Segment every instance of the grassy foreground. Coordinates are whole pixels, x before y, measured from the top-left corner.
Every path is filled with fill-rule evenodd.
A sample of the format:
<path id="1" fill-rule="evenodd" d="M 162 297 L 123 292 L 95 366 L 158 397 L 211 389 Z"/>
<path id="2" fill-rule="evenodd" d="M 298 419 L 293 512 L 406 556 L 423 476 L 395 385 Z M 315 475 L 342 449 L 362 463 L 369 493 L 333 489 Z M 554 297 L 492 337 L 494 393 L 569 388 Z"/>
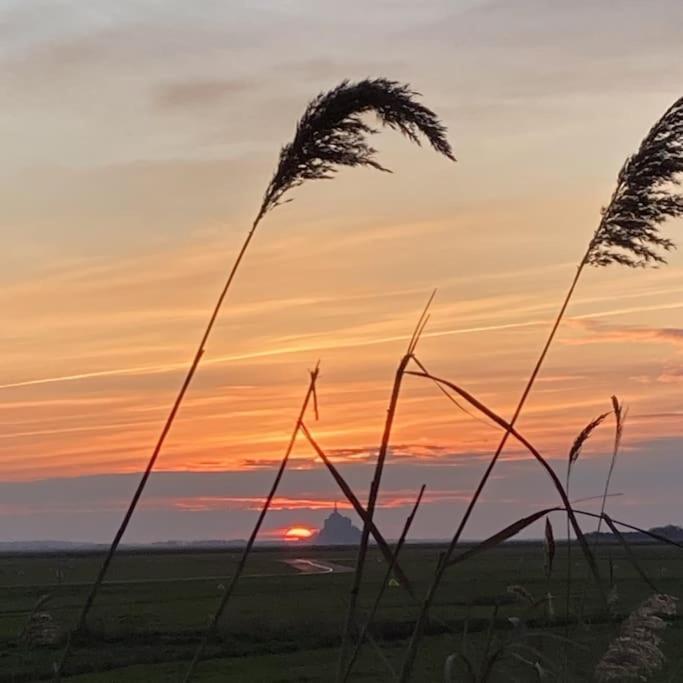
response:
<path id="1" fill-rule="evenodd" d="M 122 553 L 116 557 L 109 583 L 98 599 L 89 621 L 90 637 L 76 644 L 67 671 L 69 681 L 178 681 L 237 558 L 237 552 L 203 552 Z M 291 547 L 258 550 L 251 556 L 243 581 L 199 672 L 198 680 L 282 681 L 328 681 L 335 665 L 341 624 L 351 579 L 351 574 L 300 575 L 283 560 L 303 557 L 352 566 L 355 551 Z M 513 622 L 519 618 L 525 626 L 524 646 L 528 662 L 542 657 L 561 667 L 565 650 L 564 548 L 559 546 L 555 564 L 555 580 L 551 581 L 552 611 L 544 604 L 534 607 L 510 594 L 508 586 L 521 585 L 536 599 L 548 593 L 543 570 L 542 544 L 515 544 L 498 548 L 451 570 L 439 594 L 438 604 L 418 661 L 420 680 L 442 680 L 445 659 L 464 645 L 468 654 L 475 662 L 486 645 L 517 637 Z M 36 602 L 44 595 L 52 596 L 38 609 L 47 614 L 61 634 L 72 624 L 97 566 L 97 556 L 50 556 L 36 557 L 0 557 L 0 681 L 50 680 L 52 663 L 59 655 L 61 644 L 38 644 L 19 637 Z M 583 614 L 583 624 L 571 624 L 569 651 L 570 680 L 590 680 L 593 667 L 615 634 L 619 619 L 652 592 L 637 575 L 619 546 L 603 546 L 598 550 L 604 577 L 608 576 L 608 555 L 612 562 L 616 600 L 611 618 L 600 611 L 597 595 L 587 577 L 580 553 L 573 553 L 575 583 L 571 610 Z M 391 680 L 389 667 L 397 668 L 417 610 L 400 587 L 389 588 L 372 632 L 387 661 L 383 661 L 370 644 L 365 647 L 353 680 Z M 679 596 L 683 593 L 683 553 L 663 545 L 634 545 L 639 562 L 660 591 Z M 408 546 L 401 563 L 422 596 L 432 574 L 439 548 L 435 546 Z M 675 621 L 666 632 L 664 649 L 670 665 L 655 680 L 675 680 L 683 671 L 675 668 L 683 650 L 683 631 Z M 360 601 L 364 609 L 372 602 L 386 565 L 373 548 Z M 513 658 L 501 665 L 500 680 L 536 680 L 528 664 Z"/>

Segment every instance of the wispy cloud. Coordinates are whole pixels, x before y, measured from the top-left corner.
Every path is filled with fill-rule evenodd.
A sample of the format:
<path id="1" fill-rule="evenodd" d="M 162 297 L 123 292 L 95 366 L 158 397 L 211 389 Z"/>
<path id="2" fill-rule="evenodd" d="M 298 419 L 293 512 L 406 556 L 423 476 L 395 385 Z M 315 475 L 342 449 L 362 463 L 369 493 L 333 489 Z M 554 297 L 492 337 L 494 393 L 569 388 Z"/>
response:
<path id="1" fill-rule="evenodd" d="M 658 376 L 657 381 L 667 384 L 675 384 L 683 382 L 683 366 L 680 365 L 675 367 L 669 367 L 665 368 L 663 372 Z"/>
<path id="2" fill-rule="evenodd" d="M 253 516 L 263 503 L 263 492 L 272 480 L 271 470 L 197 472 L 158 472 L 153 476 L 131 531 L 130 540 L 162 540 L 172 538 L 238 538 L 253 522 Z M 110 474 L 0 484 L 3 514 L 12 515 L 12 524 L 4 537 L 21 539 L 56 538 L 92 540 L 108 540 L 108 528 L 115 525 L 127 500 L 127 494 L 139 475 Z M 415 537 L 440 538 L 448 536 L 481 472 L 481 460 L 464 458 L 460 467 L 434 466 L 390 458 L 377 517 L 389 537 L 397 534 L 416 495 L 419 481 L 428 487 L 413 533 Z M 640 441 L 629 439 L 615 476 L 615 489 L 624 495 L 609 502 L 612 515 L 645 526 L 678 521 L 679 499 L 677 487 L 681 436 L 677 438 Z M 477 516 L 471 528 L 472 537 L 481 537 L 535 508 L 556 502 L 546 475 L 533 460 L 505 459 L 485 494 L 483 504 L 486 514 Z M 288 470 L 265 526 L 264 533 L 296 522 L 318 527 L 336 504 L 357 523 L 357 519 L 323 465 L 312 469 Z M 586 452 L 575 472 L 574 489 L 577 498 L 595 495 L 595 481 L 601 480 L 609 463 L 609 443 L 603 449 L 595 441 Z M 372 463 L 348 463 L 341 465 L 345 477 L 360 495 L 366 494 Z"/>
<path id="3" fill-rule="evenodd" d="M 581 316 L 571 319 L 574 326 L 588 332 L 580 337 L 565 339 L 564 343 L 572 345 L 580 345 L 606 343 L 635 342 L 672 344 L 676 346 L 683 345 L 683 328 L 662 328 L 639 326 L 619 326 L 607 324 L 592 318 L 607 317 L 608 313 L 603 315 Z M 654 306 L 639 310 L 655 310 Z M 656 310 L 663 310 L 657 306 Z"/>
<path id="4" fill-rule="evenodd" d="M 3 455 L 2 503 L 23 509 L 16 533 L 97 536 L 114 527 L 197 341 L 196 335 L 251 217 L 281 146 L 311 95 L 343 79 L 380 75 L 410 81 L 447 122 L 463 163 L 446 169 L 396 136 L 377 137 L 394 174 L 341 173 L 336 181 L 299 189 L 294 203 L 273 214 L 259 235 L 163 454 L 135 535 L 155 538 L 170 527 L 180 534 L 240 535 L 248 527 L 292 426 L 309 365 L 322 356 L 320 440 L 360 491 L 367 487 L 395 365 L 426 297 L 435 285 L 441 289 L 419 351 L 429 368 L 464 384 L 497 411 L 509 415 L 557 304 L 612 185 L 615 172 L 654 117 L 679 94 L 683 71 L 678 55 L 680 2 L 663 0 L 662 11 L 645 13 L 637 0 L 626 0 L 616 22 L 607 3 L 487 2 L 348 2 L 341 13 L 324 2 L 213 3 L 201 14 L 180 0 L 157 3 L 50 3 L 10 2 L 0 22 L 0 58 L 7 94 L 0 120 L 3 148 L 0 229 L 8 258 L 1 274 L 0 437 Z M 525 432 L 552 458 L 563 457 L 573 436 L 615 392 L 632 406 L 630 429 L 644 463 L 659 448 L 657 438 L 679 438 L 679 397 L 681 255 L 672 254 L 672 266 L 657 272 L 626 274 L 616 269 L 587 275 L 547 365 L 522 420 Z M 387 478 L 387 500 L 398 500 L 423 478 L 434 493 L 469 489 L 495 444 L 496 430 L 452 409 L 430 384 L 411 378 L 404 386 Z M 301 516 L 320 523 L 338 492 L 305 444 L 298 444 L 273 523 L 279 527 Z M 512 442 L 488 501 L 488 521 L 508 519 L 538 499 L 544 487 L 527 455 Z M 433 499 L 416 522 L 421 536 L 448 532 L 462 501 Z M 131 477 L 67 480 L 23 487 L 22 480 L 103 472 L 133 473 Z M 584 464 L 586 493 L 593 493 L 603 443 L 598 436 Z M 652 489 L 669 496 L 677 477 L 668 459 Z M 382 523 L 399 529 L 405 510 L 382 508 Z M 379 54 L 381 43 L 403 46 L 399 57 Z M 177 500 L 210 507 L 187 512 L 173 506 Z M 52 499 L 59 515 L 35 514 Z M 232 500 L 228 510 L 199 501 Z M 299 499 L 318 509 L 288 509 Z M 657 511 L 664 522 L 674 508 Z"/>
<path id="5" fill-rule="evenodd" d="M 253 90 L 257 85 L 251 80 L 234 80 L 195 80 L 169 83 L 158 88 L 156 102 L 164 108 L 180 109 L 213 106 L 230 101 L 242 94 Z"/>

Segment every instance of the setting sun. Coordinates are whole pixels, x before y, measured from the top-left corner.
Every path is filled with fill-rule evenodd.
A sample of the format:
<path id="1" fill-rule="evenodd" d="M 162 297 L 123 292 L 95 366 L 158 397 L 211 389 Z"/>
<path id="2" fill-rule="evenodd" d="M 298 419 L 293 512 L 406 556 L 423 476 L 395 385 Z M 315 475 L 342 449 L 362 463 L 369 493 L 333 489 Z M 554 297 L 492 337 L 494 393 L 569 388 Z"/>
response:
<path id="1" fill-rule="evenodd" d="M 314 530 L 309 528 L 296 526 L 298 527 L 290 527 L 284 534 L 283 538 L 287 541 L 301 541 L 311 539 L 314 533 Z"/>

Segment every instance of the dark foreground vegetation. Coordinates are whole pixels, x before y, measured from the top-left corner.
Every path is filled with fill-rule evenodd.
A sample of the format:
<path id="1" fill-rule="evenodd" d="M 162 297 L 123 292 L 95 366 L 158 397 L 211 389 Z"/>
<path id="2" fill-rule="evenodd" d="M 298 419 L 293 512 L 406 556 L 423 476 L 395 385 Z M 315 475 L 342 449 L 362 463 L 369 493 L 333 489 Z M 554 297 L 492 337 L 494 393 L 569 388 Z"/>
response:
<path id="1" fill-rule="evenodd" d="M 442 585 L 417 662 L 421 681 L 444 681 L 444 664 L 452 654 L 463 652 L 476 666 L 504 646 L 488 681 L 554 680 L 564 669 L 567 681 L 592 681 L 595 665 L 616 635 L 621 619 L 652 593 L 619 545 L 605 544 L 596 549 L 602 575 L 611 578 L 610 609 L 605 613 L 579 553 L 573 553 L 574 573 L 571 601 L 572 623 L 568 629 L 565 616 L 565 579 L 561 570 L 547 584 L 544 566 L 546 550 L 540 542 L 502 545 L 453 568 Z M 122 553 L 115 558 L 109 581 L 92 611 L 88 633 L 76 642 L 63 679 L 81 682 L 178 681 L 186 668 L 218 599 L 239 559 L 239 551 Z M 197 677 L 201 681 L 330 681 L 340 644 L 340 627 L 346 607 L 350 573 L 302 575 L 282 560 L 303 557 L 353 567 L 356 549 L 319 549 L 295 546 L 253 551 L 244 574 Z M 0 557 L 0 682 L 50 680 L 65 637 L 75 620 L 100 559 L 97 555 L 48 555 Z M 388 588 L 352 680 L 392 680 L 413 627 L 416 609 L 399 586 Z M 683 585 L 683 555 L 678 548 L 651 543 L 631 546 L 641 568 L 661 592 L 680 596 Z M 402 565 L 421 595 L 427 589 L 441 550 L 439 546 L 416 545 L 403 548 Z M 683 647 L 683 625 L 674 617 L 663 635 L 667 664 L 651 681 L 678 681 L 683 675 L 679 653 Z M 368 609 L 383 580 L 386 566 L 377 549 L 371 548 L 360 601 L 362 614 Z M 565 568 L 566 548 L 558 545 L 555 566 Z M 458 653 L 451 660 L 456 675 L 465 662 Z"/>
<path id="2" fill-rule="evenodd" d="M 681 592 L 680 545 L 635 545 L 621 534 L 624 529 L 654 538 L 652 534 L 610 518 L 605 511 L 628 410 L 614 395 L 610 412 L 592 418 L 570 447 L 564 480 L 516 426 L 585 269 L 617 265 L 634 268 L 662 265 L 675 243 L 659 231 L 663 223 L 683 216 L 683 197 L 677 188 L 683 174 L 683 97 L 672 104 L 648 131 L 636 151 L 623 162 L 610 202 L 603 209 L 510 420 L 506 420 L 453 380 L 427 370 L 417 346 L 430 318 L 431 296 L 397 365 L 366 504 L 358 498 L 311 431 L 319 409 L 316 386 L 319 368 L 313 370 L 286 449 L 244 549 L 236 554 L 124 554 L 120 545 L 201 360 L 218 315 L 258 225 L 271 211 L 291 199 L 291 191 L 312 180 L 329 179 L 342 167 L 369 167 L 384 171 L 368 141 L 376 131 L 362 117 L 373 113 L 380 126 L 397 130 L 415 144 L 424 138 L 439 155 L 455 160 L 442 123 L 409 86 L 382 78 L 343 83 L 311 100 L 280 156 L 259 208 L 215 304 L 183 381 L 118 529 L 104 558 L 9 558 L 5 568 L 3 680 L 63 679 L 83 672 L 82 680 L 222 680 L 230 673 L 235 680 L 380 680 L 384 675 L 403 683 L 429 680 L 486 682 L 497 680 L 627 681 L 680 680 L 676 602 Z M 405 375 L 416 376 L 440 389 L 452 410 L 473 412 L 500 428 L 500 441 L 460 519 L 454 519 L 451 542 L 439 550 L 415 547 L 399 553 L 423 494 L 422 486 L 394 551 L 374 521 L 384 467 L 390 459 L 392 432 Z M 281 562 L 290 551 L 251 552 L 285 470 L 297 436 L 307 440 L 363 523 L 358 552 L 320 551 L 318 559 L 354 567 L 351 583 L 344 574 L 297 575 Z M 482 494 L 510 438 L 524 447 L 546 473 L 555 505 L 512 522 L 477 547 L 464 550 L 462 539 L 474 509 L 482 507 Z M 614 419 L 614 444 L 599 515 L 573 508 L 569 494 L 572 471 L 589 436 L 611 414 Z M 533 523 L 545 521 L 544 545 L 501 546 Z M 586 537 L 579 519 L 610 531 L 619 544 L 601 545 Z M 568 544 L 559 551 L 549 516 L 562 514 Z"/>

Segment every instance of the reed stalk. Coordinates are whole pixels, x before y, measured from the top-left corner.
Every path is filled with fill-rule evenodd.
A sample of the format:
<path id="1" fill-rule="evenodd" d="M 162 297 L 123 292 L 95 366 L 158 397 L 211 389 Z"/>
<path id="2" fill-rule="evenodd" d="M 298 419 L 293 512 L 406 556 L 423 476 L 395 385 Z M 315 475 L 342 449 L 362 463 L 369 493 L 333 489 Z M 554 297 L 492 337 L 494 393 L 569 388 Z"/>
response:
<path id="1" fill-rule="evenodd" d="M 616 396 L 612 396 L 613 413 L 615 418 L 615 431 L 612 455 L 603 493 L 601 504 L 601 514 L 605 514 L 606 503 L 609 493 L 609 488 L 616 463 L 623 434 L 624 423 L 626 419 L 627 411 L 619 401 Z M 601 524 L 601 519 L 598 524 L 597 533 L 600 534 Z"/>
<path id="2" fill-rule="evenodd" d="M 76 621 L 75 634 L 84 631 L 88 615 L 109 568 L 114 555 L 127 528 L 199 364 L 221 308 L 258 226 L 267 213 L 291 199 L 284 199 L 290 191 L 308 181 L 332 178 L 339 167 L 368 167 L 383 171 L 389 171 L 375 160 L 376 150 L 368 144 L 367 137 L 378 132 L 362 121 L 361 116 L 373 111 L 381 125 L 397 131 L 413 143 L 420 144 L 420 136 L 424 136 L 435 151 L 455 161 L 444 127 L 435 113 L 416 100 L 417 93 L 408 86 L 383 78 L 375 78 L 352 83 L 345 81 L 329 91 L 320 94 L 311 101 L 297 124 L 294 139 L 282 148 L 278 164 L 266 189 L 259 209 L 216 302 L 195 354 L 141 478 Z M 70 635 L 54 675 L 59 679 L 68 658 L 73 640 Z"/>
<path id="3" fill-rule="evenodd" d="M 338 486 L 363 522 L 369 525 L 370 531 L 385 559 L 388 565 L 393 565 L 400 584 L 406 591 L 412 600 L 416 599 L 415 593 L 410 582 L 398 563 L 397 559 L 379 530 L 373 520 L 369 519 L 366 509 L 362 505 L 356 495 L 327 455 L 319 445 L 304 423 L 301 422 L 301 431 L 307 439 L 312 447 L 328 469 Z"/>
<path id="4" fill-rule="evenodd" d="M 297 418 L 286 448 L 270 490 L 266 498 L 242 553 L 236 569 L 214 613 L 196 650 L 193 658 L 183 679 L 184 683 L 189 683 L 193 676 L 211 637 L 216 633 L 219 622 L 226 609 L 240 578 L 269 508 L 276 493 L 294 447 L 304 417 L 311 401 L 316 395 L 316 383 L 319 373 L 319 364 L 310 373 L 310 381 Z"/>
<path id="5" fill-rule="evenodd" d="M 493 535 L 451 558 L 448 563 L 448 567 L 452 567 L 495 547 L 517 535 L 532 524 L 555 512 L 567 512 L 566 508 L 560 505 L 541 509 L 517 520 L 497 532 Z M 628 530 L 644 534 L 653 540 L 683 550 L 683 543 L 677 542 L 659 534 L 610 517 L 609 528 L 622 527 Z M 573 514 L 594 519 L 604 518 L 606 522 L 609 515 L 602 515 L 598 513 L 572 508 Z M 616 540 L 628 542 L 623 535 Z"/>
<path id="6" fill-rule="evenodd" d="M 510 428 L 514 427 L 532 389 L 586 266 L 601 267 L 618 264 L 633 268 L 659 265 L 666 262 L 662 254 L 674 248 L 674 242 L 660 235 L 660 225 L 668 219 L 683 216 L 683 196 L 673 192 L 683 172 L 683 96 L 675 102 L 653 126 L 643 140 L 637 152 L 626 160 L 617 177 L 617 185 L 581 260 L 512 416 L 509 422 Z M 510 435 L 510 430 L 506 430 L 474 493 L 448 548 L 445 560 L 453 552 Z M 400 681 L 409 681 L 416 653 L 418 620 L 409 647 Z"/>
<path id="7" fill-rule="evenodd" d="M 586 442 L 590 437 L 595 429 L 602 423 L 609 413 L 603 413 L 586 425 L 576 437 L 569 451 L 567 461 L 566 482 L 565 486 L 568 497 L 570 496 L 570 480 L 572 468 L 578 459 Z M 567 584 L 565 594 L 565 607 L 566 621 L 565 638 L 569 637 L 569 623 L 571 607 L 572 573 L 572 543 L 569 517 L 567 514 L 566 523 L 567 553 Z M 568 664 L 568 643 L 566 643 L 564 650 L 564 660 L 563 665 L 566 671 Z"/>
<path id="8" fill-rule="evenodd" d="M 602 587 L 598 567 L 582 531 L 572 511 L 572 507 L 561 482 L 550 465 L 528 440 L 521 435 L 515 428 L 466 391 L 454 383 L 428 373 L 424 365 L 415 358 L 415 360 L 422 372 L 407 371 L 408 374 L 428 379 L 450 389 L 510 434 L 526 448 L 547 472 L 563 503 L 592 573 L 601 596 L 606 601 Z M 437 567 L 434 576 L 420 610 L 407 651 L 399 681 L 408 681 L 411 675 L 415 658 L 426 622 L 438 588 L 448 566 L 451 557 L 464 526 L 462 520 L 458 529 Z M 471 500 L 468 509 L 470 513 L 473 507 Z"/>
<path id="9" fill-rule="evenodd" d="M 393 570 L 400 585 L 405 591 L 413 602 L 417 605 L 417 599 L 412 585 L 401 568 L 396 553 L 392 551 L 372 520 L 368 518 L 367 512 L 360 502 L 358 498 L 341 474 L 314 438 L 304 423 L 301 423 L 301 429 L 311 445 L 327 467 L 339 487 L 363 522 L 367 520 L 372 534 L 388 566 L 393 566 Z M 442 619 L 434 618 L 445 630 L 450 631 L 450 626 Z"/>
<path id="10" fill-rule="evenodd" d="M 549 517 L 546 517 L 545 523 L 544 546 L 544 570 L 546 581 L 546 615 L 549 621 L 553 617 L 551 610 L 551 596 L 550 592 L 552 572 L 556 550 L 556 546 L 553 529 Z"/>
<path id="11" fill-rule="evenodd" d="M 374 519 L 374 514 L 380 487 L 383 470 L 388 451 L 392 428 L 398 404 L 403 377 L 428 318 L 428 312 L 437 290 L 435 290 L 428 300 L 418 320 L 408 345 L 406 352 L 400 360 L 396 370 L 374 473 L 370 488 L 367 507 L 367 518 L 364 522 L 349 599 L 345 621 L 342 633 L 342 641 L 338 662 L 336 679 L 338 683 L 342 682 L 347 666 L 347 660 L 353 626 L 356 620 L 357 605 L 362 582 L 370 535 L 370 526 Z"/>
<path id="12" fill-rule="evenodd" d="M 388 566 L 379 590 L 374 601 L 365 623 L 361 629 L 357 638 L 355 647 L 350 657 L 343 679 L 344 683 L 348 681 L 365 639 L 368 633 L 385 592 L 394 571 L 400 553 L 403 547 L 404 543 L 420 504 L 426 487 L 423 483 L 421 487 L 413 507 L 405 522 L 400 536 L 395 547 L 392 561 Z"/>

